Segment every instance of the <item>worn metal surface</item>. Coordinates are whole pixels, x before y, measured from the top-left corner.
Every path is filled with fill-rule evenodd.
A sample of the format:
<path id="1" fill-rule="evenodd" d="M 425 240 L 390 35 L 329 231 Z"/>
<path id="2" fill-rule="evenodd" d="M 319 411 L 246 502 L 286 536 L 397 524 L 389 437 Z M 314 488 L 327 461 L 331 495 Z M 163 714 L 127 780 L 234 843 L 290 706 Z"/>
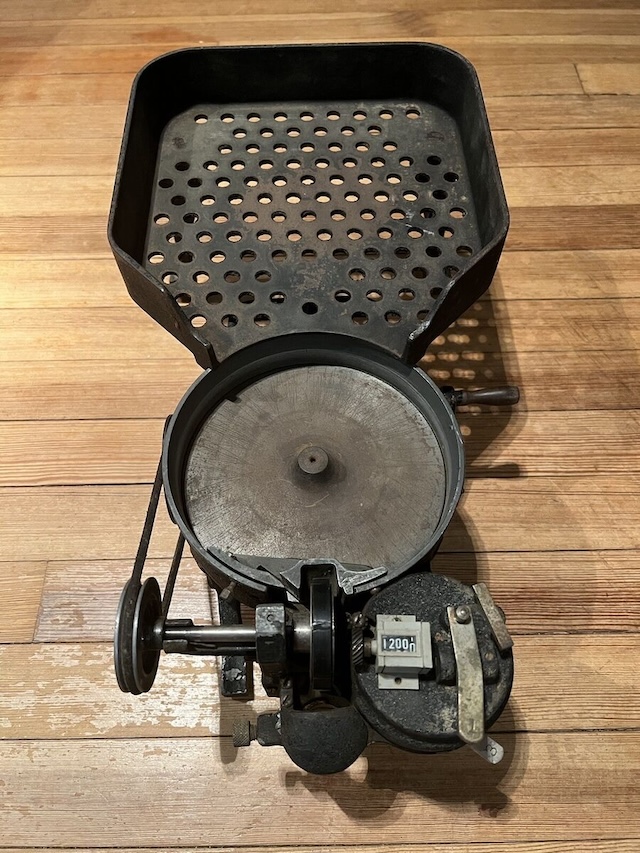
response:
<path id="1" fill-rule="evenodd" d="M 479 744 L 484 738 L 484 698 L 482 662 L 472 615 L 468 607 L 460 606 L 456 607 L 448 606 L 447 611 L 450 633 L 453 645 L 457 676 L 458 712 L 458 734 L 466 743 Z"/>
<path id="2" fill-rule="evenodd" d="M 213 546 L 233 553 L 286 558 L 334 558 L 343 562 L 392 568 L 407 561 L 422 548 L 436 528 L 443 509 L 445 492 L 444 462 L 438 441 L 429 423 L 400 392 L 369 374 L 342 367 L 318 365 L 284 371 L 256 381 L 233 398 L 223 401 L 205 422 L 193 445 L 186 467 L 186 505 L 194 531 L 206 548 Z M 327 470 L 309 477 L 301 473 L 297 463 L 298 453 L 307 446 L 321 446 L 330 457 Z"/>

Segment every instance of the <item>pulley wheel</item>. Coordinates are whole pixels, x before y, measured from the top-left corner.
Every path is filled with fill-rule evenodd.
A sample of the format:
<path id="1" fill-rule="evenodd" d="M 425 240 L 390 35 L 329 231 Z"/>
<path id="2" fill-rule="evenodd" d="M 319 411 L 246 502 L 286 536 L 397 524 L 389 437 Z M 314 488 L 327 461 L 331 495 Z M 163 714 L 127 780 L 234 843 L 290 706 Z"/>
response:
<path id="1" fill-rule="evenodd" d="M 154 681 L 160 657 L 160 650 L 154 647 L 153 638 L 153 629 L 162 612 L 162 603 L 160 590 L 157 580 L 152 577 L 146 580 L 142 586 L 131 579 L 125 584 L 121 595 L 117 613 L 114 642 L 114 662 L 117 681 L 122 692 L 138 695 L 149 691 Z"/>
<path id="2" fill-rule="evenodd" d="M 312 579 L 309 587 L 310 599 L 310 669 L 311 685 L 313 689 L 327 691 L 331 690 L 334 682 L 335 638 L 335 596 L 330 578 L 319 578 Z"/>

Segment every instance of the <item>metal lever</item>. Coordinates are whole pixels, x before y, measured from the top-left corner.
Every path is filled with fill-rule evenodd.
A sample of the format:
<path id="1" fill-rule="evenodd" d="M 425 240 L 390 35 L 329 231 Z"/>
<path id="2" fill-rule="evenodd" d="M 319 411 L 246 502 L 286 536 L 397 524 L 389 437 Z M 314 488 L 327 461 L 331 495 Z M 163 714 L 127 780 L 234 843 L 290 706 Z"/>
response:
<path id="1" fill-rule="evenodd" d="M 519 388 L 516 386 L 502 386 L 502 387 L 479 389 L 470 391 L 454 389 L 451 387 L 445 387 L 441 389 L 445 394 L 454 408 L 463 405 L 483 405 L 510 406 L 518 403 L 520 396 Z"/>
<path id="2" fill-rule="evenodd" d="M 482 665 L 476 632 L 470 607 L 462 605 L 457 607 L 449 606 L 447 612 L 456 664 L 458 692 L 458 731 L 460 738 L 470 745 L 472 749 L 490 763 L 495 764 L 503 758 L 504 752 L 503 748 L 491 738 L 486 735 L 484 711 L 484 686 Z"/>

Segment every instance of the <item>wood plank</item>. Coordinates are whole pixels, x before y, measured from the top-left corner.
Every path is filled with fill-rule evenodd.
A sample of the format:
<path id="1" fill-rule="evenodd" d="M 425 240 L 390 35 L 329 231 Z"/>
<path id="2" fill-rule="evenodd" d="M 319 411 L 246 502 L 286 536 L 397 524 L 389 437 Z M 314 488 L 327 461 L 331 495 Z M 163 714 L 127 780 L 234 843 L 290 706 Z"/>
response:
<path id="1" fill-rule="evenodd" d="M 211 838 L 224 845 L 262 844 L 272 833 L 274 815 L 304 814 L 305 820 L 282 820 L 277 823 L 280 844 L 354 844 L 375 837 L 378 844 L 418 840 L 449 841 L 453 832 L 458 842 L 592 838 L 637 837 L 640 833 L 638 776 L 640 769 L 640 733 L 580 734 L 503 735 L 507 757 L 500 767 L 490 767 L 469 750 L 425 758 L 376 745 L 349 770 L 336 776 L 312 777 L 296 769 L 280 749 L 249 748 L 234 755 L 227 739 L 188 738 L 7 743 L 0 745 L 0 778 L 5 784 L 5 835 L 17 846 L 194 845 L 210 843 Z M 176 791 L 180 791 L 180 821 L 173 808 L 141 809 L 141 803 L 173 803 Z M 232 821 L 219 819 L 230 802 L 242 802 Z M 264 784 L 247 784 L 254 779 L 273 779 L 266 808 Z"/>
<path id="2" fill-rule="evenodd" d="M 640 475 L 640 416 L 637 410 L 542 412 L 460 411 L 458 417 L 464 438 L 468 477 L 583 476 Z M 3 461 L 0 470 L 0 486 L 21 486 L 152 483 L 161 446 L 164 419 L 104 420 L 96 421 L 69 421 L 62 430 L 58 421 L 24 421 L 0 423 L 0 444 L 3 448 Z"/>
<path id="3" fill-rule="evenodd" d="M 460 508 L 445 537 L 444 551 L 560 551 L 602 549 L 628 549 L 640 547 L 640 501 L 637 480 L 614 476 L 594 481 L 592 477 L 559 477 L 469 480 Z M 5 488 L 0 490 L 0 550 L 5 560 L 25 560 L 120 559 L 131 560 L 136 549 L 149 495 L 149 485 L 29 488 Z M 149 556 L 169 558 L 175 543 L 176 529 L 160 515 L 157 522 Z"/>
<path id="4" fill-rule="evenodd" d="M 46 562 L 0 562 L 0 643 L 22 642 L 30 643 L 33 639 L 39 611 L 46 567 Z"/>
<path id="5" fill-rule="evenodd" d="M 523 167 L 556 166 L 559 162 L 566 166 L 586 166 L 637 165 L 640 161 L 637 131 L 632 128 L 534 131 L 496 131 L 493 135 L 500 162 L 503 167 Z M 114 178 L 120 141 L 115 136 L 91 139 L 63 138 L 53 140 L 33 139 L 5 139 L 0 150 L 0 176 L 93 175 Z"/>
<path id="6" fill-rule="evenodd" d="M 413 7 L 407 12 L 388 11 L 388 7 L 364 15 L 356 8 L 338 12 L 333 4 L 326 10 L 313 8 L 304 14 L 305 30 L 297 33 L 293 40 L 358 41 L 374 40 L 384 33 L 386 38 L 411 40 L 425 38 L 437 41 L 454 33 L 457 37 L 529 35 L 580 35 L 621 36 L 638 33 L 638 10 L 633 8 L 619 10 L 597 9 L 486 9 L 458 10 L 450 8 L 424 11 Z M 161 48 L 181 44 L 240 44 L 248 42 L 282 43 L 283 29 L 299 23 L 300 11 L 277 10 L 252 15 L 254 33 L 247 33 L 246 16 L 234 10 L 232 14 L 204 15 L 173 15 L 170 20 L 158 21 L 156 15 L 132 18 L 112 18 L 106 28 L 101 20 L 66 20 L 63 27 L 53 20 L 6 21 L 0 45 L 33 47 L 49 45 L 117 45 L 147 43 Z"/>
<path id="7" fill-rule="evenodd" d="M 22 362 L 19 370 L 0 371 L 0 420 L 39 419 L 69 420 L 103 418 L 164 418 L 172 412 L 184 393 L 201 372 L 193 360 L 183 355 L 172 360 L 169 370 L 164 359 L 84 361 L 42 361 Z M 518 406 L 519 411 L 607 410 L 640 408 L 640 386 L 637 381 L 638 357 L 634 350 L 564 352 L 560 359 L 555 352 L 485 353 L 482 370 L 478 373 L 478 360 L 461 354 L 465 336 L 459 336 L 464 340 L 432 348 L 421 364 L 438 383 L 446 382 L 463 388 L 510 383 L 520 385 L 523 396 Z M 444 363 L 457 355 L 456 364 Z"/>
<path id="8" fill-rule="evenodd" d="M 153 690 L 140 698 L 120 693 L 113 670 L 113 650 L 111 644 L 49 644 L 0 646 L 0 664 L 9 686 L 3 693 L 0 721 L 3 740 L 28 739 L 183 737 L 231 735 L 234 721 L 278 708 L 278 701 L 267 697 L 256 679 L 256 699 L 245 704 L 219 696 L 219 666 L 216 660 L 163 654 Z M 625 635 L 519 637 L 516 649 L 518 674 L 510 702 L 511 713 L 505 713 L 492 730 L 500 732 L 630 729 L 640 726 L 640 635 Z M 603 673 L 608 686 L 603 690 Z"/>
<path id="9" fill-rule="evenodd" d="M 511 207 L 511 223 L 508 241 L 509 248 L 513 250 L 536 250 L 542 252 L 550 250 L 587 250 L 595 248 L 612 249 L 634 249 L 640 247 L 640 237 L 635 224 L 640 218 L 640 205 L 604 204 L 593 208 L 568 205 L 561 207 Z"/>
<path id="10" fill-rule="evenodd" d="M 538 299 L 636 297 L 640 292 L 640 250 L 530 251 L 506 251 L 501 258 L 497 276 L 487 296 L 497 299 Z M 109 307 L 131 307 L 132 301 L 112 258 L 68 258 L 64 257 L 11 259 L 0 257 L 3 273 L 3 286 L 0 292 L 0 308 L 58 308 L 66 305 L 78 308 Z"/>
<path id="11" fill-rule="evenodd" d="M 435 341 L 436 346 L 446 341 L 450 349 L 458 353 L 458 359 L 447 357 L 449 361 L 459 360 L 462 354 L 481 373 L 478 362 L 485 362 L 482 353 L 539 351 L 543 347 L 548 352 L 634 349 L 640 340 L 640 299 L 568 299 L 549 302 L 542 300 L 489 300 L 478 303 L 443 336 Z M 0 313 L 0 361 L 105 360 L 117 353 L 123 359 L 161 357 L 173 360 L 184 358 L 184 347 L 133 303 L 123 308 L 97 308 L 89 312 L 74 308 L 43 309 L 38 312 L 38 325 L 32 326 L 32 311 L 17 309 Z M 26 327 L 30 332 L 28 339 L 24 333 Z"/>
<path id="12" fill-rule="evenodd" d="M 115 73 L 110 69 L 101 73 L 47 74 L 22 74 L 11 77 L 0 77 L 0 105 L 7 106 L 40 105 L 55 106 L 81 105 L 86 103 L 119 104 L 128 99 L 133 79 L 131 72 Z M 477 70 L 482 80 L 485 93 L 498 96 L 547 95 L 560 95 L 583 94 L 583 89 L 573 64 L 556 62 L 552 64 L 520 64 L 509 69 L 509 73 L 494 65 L 480 66 Z"/>
<path id="13" fill-rule="evenodd" d="M 517 853 L 637 853 L 637 839 L 627 839 L 617 838 L 613 840 L 589 840 L 585 839 L 565 841 L 515 842 L 509 848 Z M 446 842 L 442 844 L 427 843 L 411 843 L 411 853 L 496 853 L 496 846 L 492 844 L 477 843 L 461 844 Z M 238 853 L 238 847 L 178 847 L 170 848 L 166 847 L 161 848 L 145 847 L 147 853 Z M 340 845 L 349 853 L 395 853 L 403 849 L 396 844 L 386 845 L 350 845 Z M 270 844 L 258 846 L 242 846 L 242 853 L 292 853 L 292 846 L 275 846 Z M 109 853 L 114 848 L 55 847 L 62 853 L 73 851 L 73 853 Z M 3 853 L 39 853 L 43 848 L 3 848 Z M 298 853 L 318 853 L 318 846 L 296 845 L 294 849 Z M 118 853 L 135 853 L 139 848 L 120 848 Z"/>
<path id="14" fill-rule="evenodd" d="M 585 92 L 591 95 L 603 94 L 636 95 L 640 94 L 640 63 L 629 64 L 625 63 L 611 62 L 607 63 L 580 63 L 577 68 L 580 79 Z"/>
<path id="15" fill-rule="evenodd" d="M 115 615 L 122 589 L 132 572 L 133 560 L 91 562 L 78 559 L 62 563 L 53 561 L 48 564 L 42 596 L 42 605 L 35 633 L 35 640 L 40 643 L 61 642 L 112 641 Z M 197 623 L 211 623 L 211 604 L 206 577 L 193 561 L 185 556 L 182 562 L 179 577 L 171 605 L 172 618 L 191 618 Z M 163 589 L 171 560 L 155 560 L 149 559 L 144 570 L 150 575 L 156 575 Z"/>
<path id="16" fill-rule="evenodd" d="M 457 578 L 468 584 L 485 581 L 495 599 L 507 614 L 510 631 L 515 635 L 558 632 L 560 625 L 565 632 L 638 632 L 640 628 L 640 587 L 636 581 L 640 559 L 635 551 L 563 551 L 558 553 L 541 552 L 503 553 L 496 552 L 438 553 L 433 564 L 434 571 Z M 87 561 L 74 556 L 68 560 L 49 562 L 35 640 L 39 642 L 110 642 L 113 634 L 113 618 L 121 590 L 131 571 L 132 560 Z M 177 618 L 207 619 L 208 603 L 204 594 L 204 576 L 191 560 L 184 558 L 171 611 Z M 167 559 L 148 561 L 147 571 L 164 581 L 170 563 Z"/>

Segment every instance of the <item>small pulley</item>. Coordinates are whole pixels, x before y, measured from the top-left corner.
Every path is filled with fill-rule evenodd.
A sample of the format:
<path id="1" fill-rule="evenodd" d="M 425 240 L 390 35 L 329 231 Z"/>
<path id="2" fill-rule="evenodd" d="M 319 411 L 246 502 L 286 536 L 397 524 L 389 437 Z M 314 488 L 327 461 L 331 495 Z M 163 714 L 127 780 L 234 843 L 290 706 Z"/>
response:
<path id="1" fill-rule="evenodd" d="M 160 649 L 154 638 L 154 629 L 162 614 L 162 599 L 157 579 L 150 577 L 141 585 L 131 578 L 124 587 L 121 595 L 117 613 L 114 643 L 114 659 L 116 676 L 120 690 L 136 695 L 149 691 L 153 684 L 158 667 L 160 655 Z"/>

